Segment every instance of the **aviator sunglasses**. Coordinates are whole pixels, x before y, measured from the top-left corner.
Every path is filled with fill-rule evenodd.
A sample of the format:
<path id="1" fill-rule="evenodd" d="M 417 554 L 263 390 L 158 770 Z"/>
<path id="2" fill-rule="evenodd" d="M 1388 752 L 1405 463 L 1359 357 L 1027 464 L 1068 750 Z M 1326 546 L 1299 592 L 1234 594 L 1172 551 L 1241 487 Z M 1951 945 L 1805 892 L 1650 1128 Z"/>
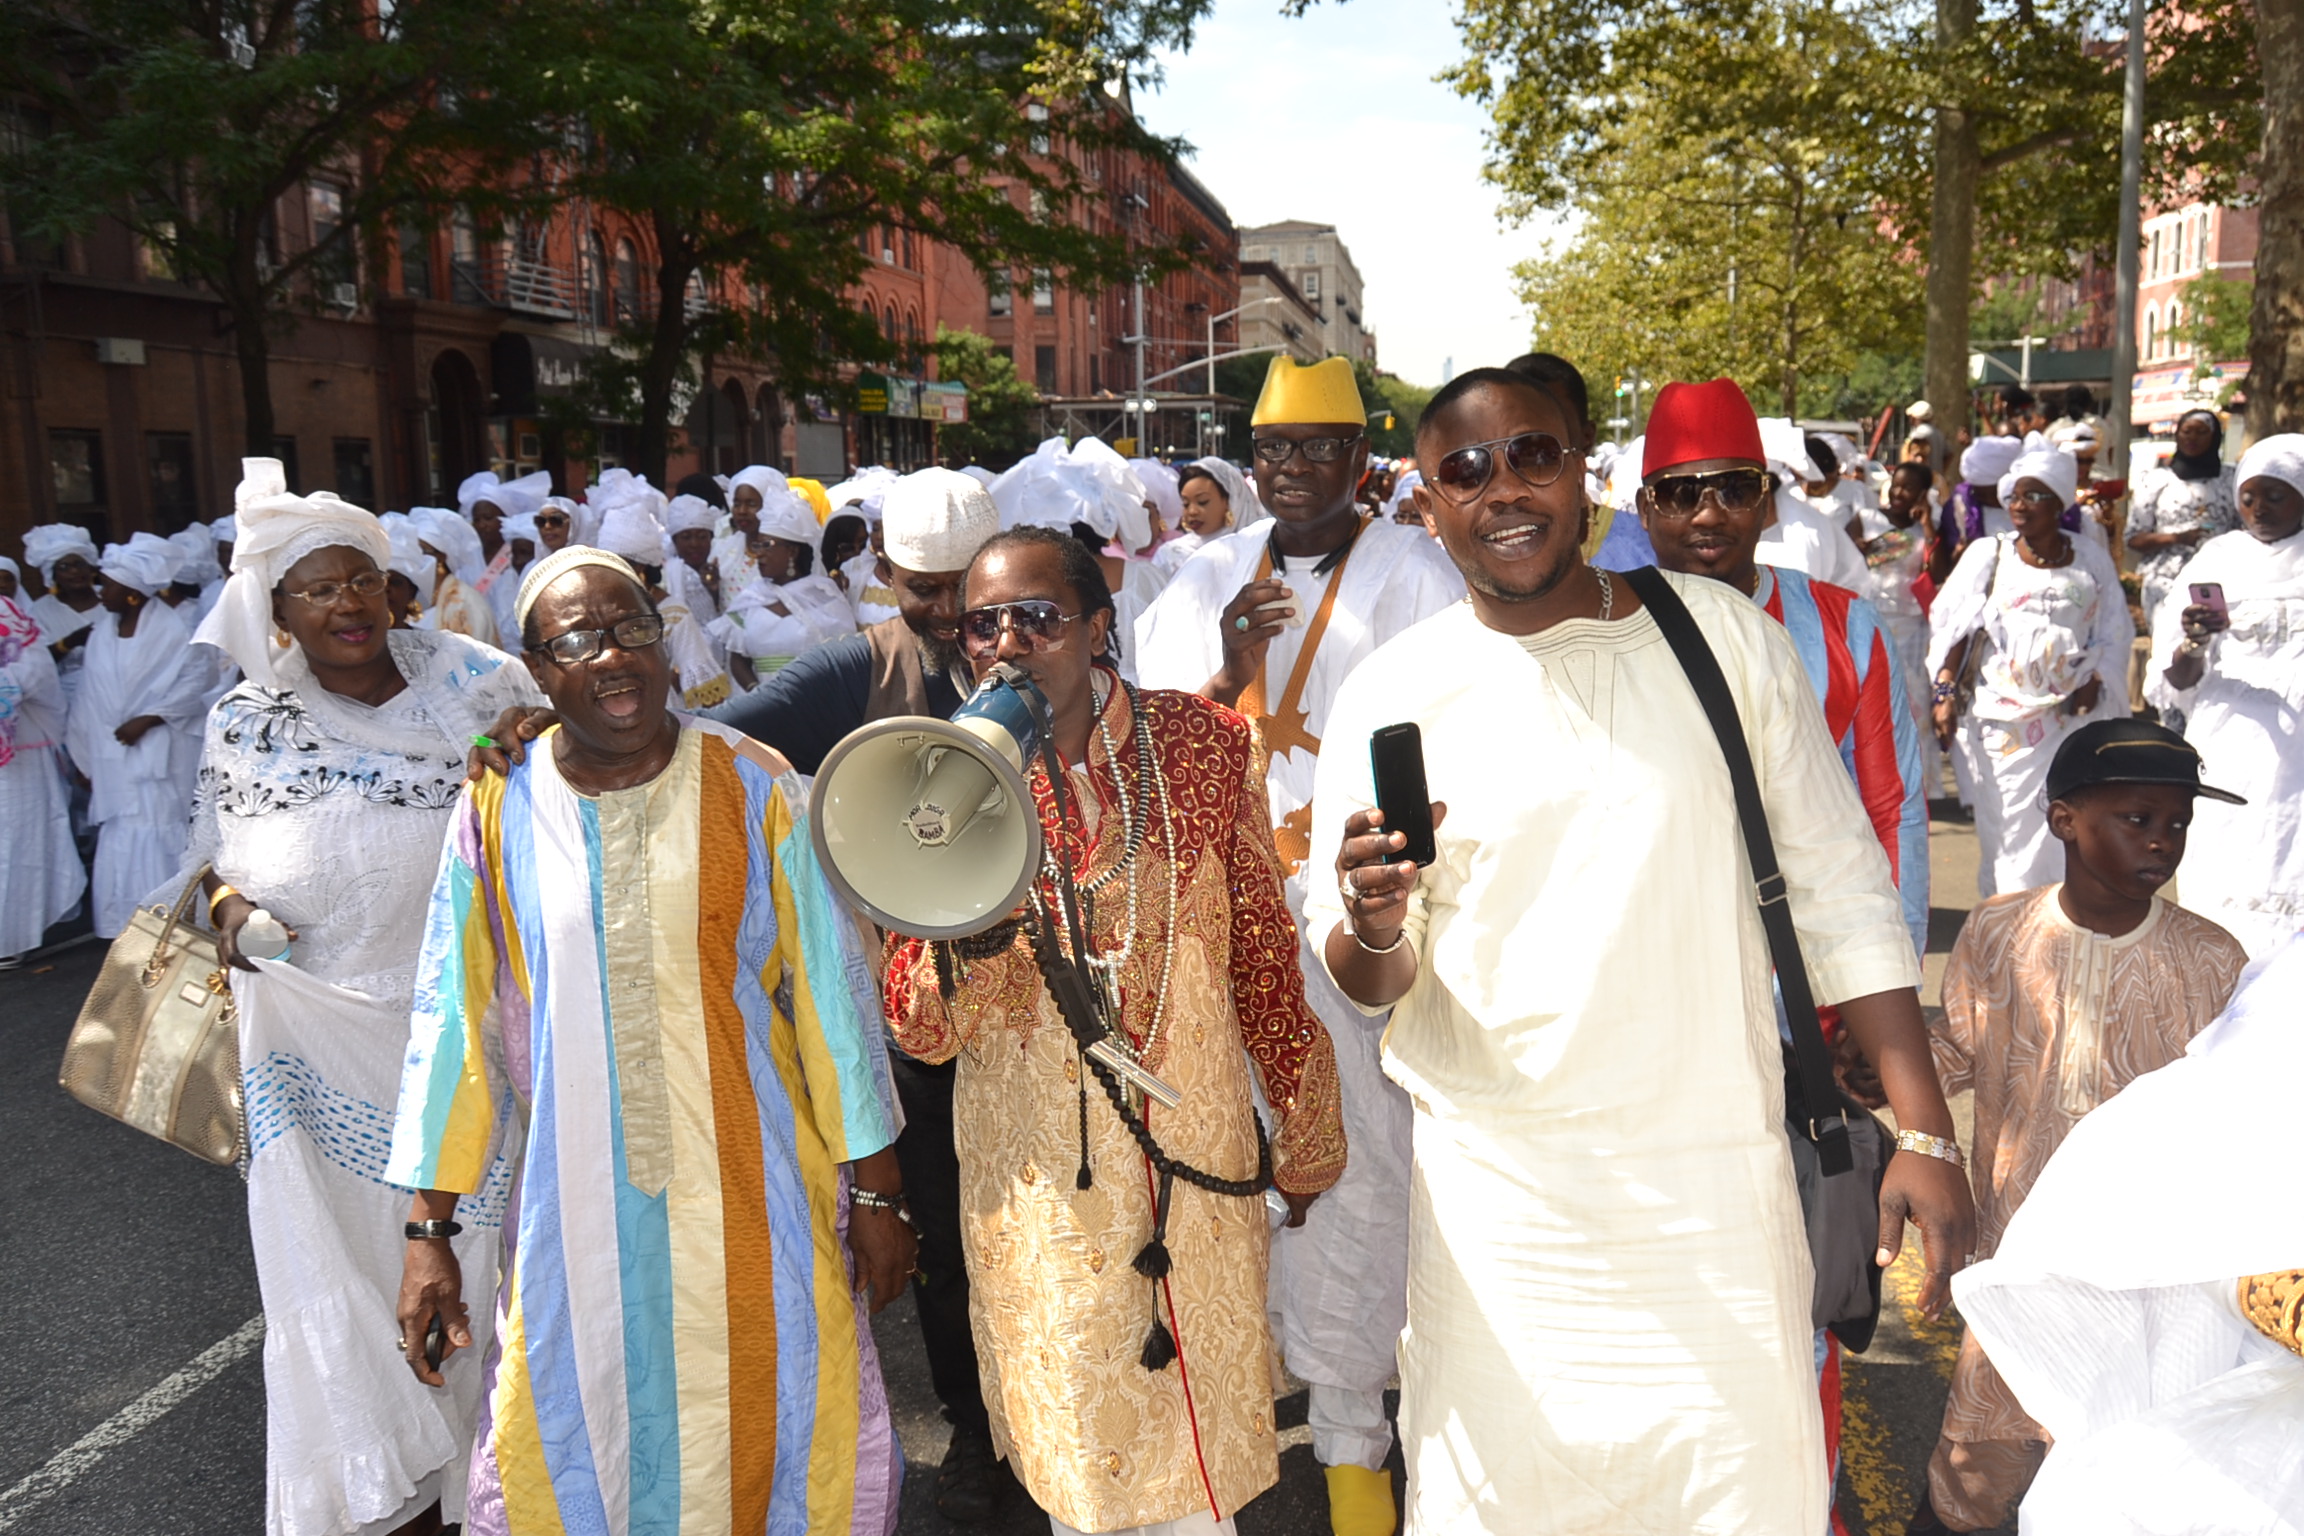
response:
<path id="1" fill-rule="evenodd" d="M 1662 476 L 1645 487 L 1655 514 L 1677 520 L 1695 516 L 1706 494 L 1711 494 L 1724 511 L 1736 515 L 1753 509 L 1768 491 L 1768 473 L 1757 469 L 1735 469 L 1710 473 Z"/>
<path id="2" fill-rule="evenodd" d="M 1055 641 L 1067 625 L 1083 615 L 1064 613 L 1054 601 L 1033 599 L 981 607 L 966 611 L 960 618 L 960 636 L 965 653 L 974 660 L 995 656 L 1003 629 L 1011 630 L 1032 647 Z"/>
<path id="3" fill-rule="evenodd" d="M 1453 501 L 1467 501 L 1487 486 L 1494 474 L 1500 448 L 1502 459 L 1522 481 L 1534 488 L 1548 486 L 1560 477 L 1569 451 L 1561 441 L 1547 433 L 1529 432 L 1506 438 L 1468 445 L 1444 455 L 1433 471 L 1432 482 Z"/>

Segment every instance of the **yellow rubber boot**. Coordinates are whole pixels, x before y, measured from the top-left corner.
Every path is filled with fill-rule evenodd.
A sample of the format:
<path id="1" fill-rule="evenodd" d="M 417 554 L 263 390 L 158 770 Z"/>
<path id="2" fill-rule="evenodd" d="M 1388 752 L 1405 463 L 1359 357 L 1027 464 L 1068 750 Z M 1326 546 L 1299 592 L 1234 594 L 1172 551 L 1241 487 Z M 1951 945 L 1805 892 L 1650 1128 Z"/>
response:
<path id="1" fill-rule="evenodd" d="M 1333 1536 L 1393 1536 L 1398 1524 L 1389 1472 L 1348 1465 L 1325 1468 Z"/>

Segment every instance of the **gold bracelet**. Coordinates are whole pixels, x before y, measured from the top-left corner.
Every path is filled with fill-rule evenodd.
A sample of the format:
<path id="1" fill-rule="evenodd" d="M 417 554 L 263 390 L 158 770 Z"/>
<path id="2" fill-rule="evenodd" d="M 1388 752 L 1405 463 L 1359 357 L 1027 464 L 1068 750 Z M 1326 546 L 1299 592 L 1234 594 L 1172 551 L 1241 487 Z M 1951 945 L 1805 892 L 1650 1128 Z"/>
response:
<path id="1" fill-rule="evenodd" d="M 217 889 L 209 896 L 208 912 L 212 921 L 215 916 L 216 910 L 222 901 L 228 897 L 242 894 L 235 887 L 221 882 Z"/>
<path id="2" fill-rule="evenodd" d="M 1966 1165 L 1956 1141 L 1913 1130 L 1905 1129 L 1898 1132 L 1895 1139 L 1896 1149 L 1942 1160 L 1958 1169 Z"/>

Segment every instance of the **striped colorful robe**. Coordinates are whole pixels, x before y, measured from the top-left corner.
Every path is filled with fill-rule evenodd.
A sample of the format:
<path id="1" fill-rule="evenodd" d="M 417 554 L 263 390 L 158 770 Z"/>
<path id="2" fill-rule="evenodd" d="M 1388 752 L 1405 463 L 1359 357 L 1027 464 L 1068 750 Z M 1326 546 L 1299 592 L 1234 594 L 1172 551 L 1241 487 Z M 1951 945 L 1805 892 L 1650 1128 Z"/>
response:
<path id="1" fill-rule="evenodd" d="M 1855 594 L 1791 570 L 1761 565 L 1755 601 L 1789 633 L 1839 751 L 1895 875 L 1905 920 L 1918 952 L 1924 952 L 1928 918 L 1928 821 L 1919 730 L 1897 668 L 1893 643 L 1872 604 Z"/>
<path id="2" fill-rule="evenodd" d="M 853 918 L 834 900 L 812 855 L 801 783 L 773 754 L 724 728 L 686 720 L 672 765 L 647 786 L 585 798 L 560 777 L 549 737 L 510 775 L 467 787 L 445 846 L 429 914 L 388 1179 L 415 1188 L 473 1192 L 498 1118 L 520 1116 L 528 1139 L 511 1213 L 466 1528 L 474 1536 L 540 1536 L 544 1533 L 872 1533 L 893 1530 L 902 1464 L 865 1315 L 853 1300 L 844 1164 L 888 1146 L 895 1137 L 875 981 Z"/>

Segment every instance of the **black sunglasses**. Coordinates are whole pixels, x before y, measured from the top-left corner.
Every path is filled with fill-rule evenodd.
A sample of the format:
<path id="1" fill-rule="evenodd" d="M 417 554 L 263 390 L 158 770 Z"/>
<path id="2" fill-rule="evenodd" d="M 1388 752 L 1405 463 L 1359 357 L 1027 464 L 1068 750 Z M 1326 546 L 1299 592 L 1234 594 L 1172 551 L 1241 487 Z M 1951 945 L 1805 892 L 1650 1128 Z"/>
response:
<path id="1" fill-rule="evenodd" d="M 1504 461 L 1520 479 L 1532 487 L 1541 488 L 1558 480 L 1570 452 L 1560 440 L 1547 433 L 1530 432 L 1466 446 L 1443 456 L 1432 473 L 1433 483 L 1454 501 L 1466 501 L 1482 490 L 1493 477 L 1499 447 Z"/>
<path id="2" fill-rule="evenodd" d="M 1705 474 L 1669 475 L 1658 478 L 1645 487 L 1653 513 L 1673 520 L 1694 517 L 1707 493 L 1711 494 L 1723 510 L 1734 515 L 1746 512 L 1758 505 L 1769 489 L 1769 475 L 1759 469 L 1736 469 Z"/>
<path id="3" fill-rule="evenodd" d="M 570 630 L 545 641 L 535 648 L 563 667 L 575 665 L 597 658 L 611 642 L 619 649 L 630 652 L 646 649 L 660 643 L 666 626 L 659 615 L 649 613 L 628 617 L 605 629 Z"/>
<path id="4" fill-rule="evenodd" d="M 1300 439 L 1266 437 L 1254 439 L 1253 450 L 1259 461 L 1273 465 L 1283 464 L 1298 450 L 1308 462 L 1318 464 L 1332 463 L 1342 458 L 1353 445 L 1361 441 L 1363 434 L 1354 434 L 1349 436 Z"/>
<path id="5" fill-rule="evenodd" d="M 1032 646 L 1054 641 L 1063 631 L 1063 627 L 1083 615 L 1064 613 L 1054 602 L 1046 600 L 1024 600 L 967 610 L 960 618 L 960 634 L 964 651 L 970 658 L 981 659 L 995 655 L 1004 629 L 1010 629 Z"/>

